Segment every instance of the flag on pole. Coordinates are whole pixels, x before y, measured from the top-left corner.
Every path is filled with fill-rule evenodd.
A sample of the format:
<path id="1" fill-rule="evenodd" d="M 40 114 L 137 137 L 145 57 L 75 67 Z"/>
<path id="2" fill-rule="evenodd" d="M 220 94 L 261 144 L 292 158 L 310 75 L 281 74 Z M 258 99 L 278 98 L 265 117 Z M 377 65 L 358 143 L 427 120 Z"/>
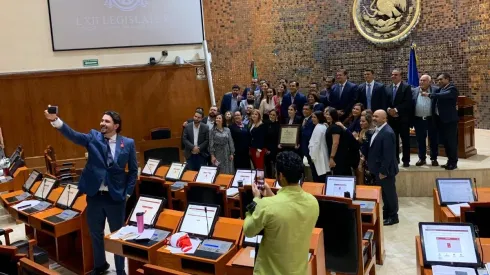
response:
<path id="1" fill-rule="evenodd" d="M 418 87 L 419 85 L 419 76 L 417 66 L 416 48 L 416 44 L 412 42 L 411 46 L 409 58 L 408 69 L 408 84 L 412 86 L 413 87 Z"/>
<path id="2" fill-rule="evenodd" d="M 256 79 L 257 78 L 258 78 L 257 68 L 256 67 L 255 62 L 256 61 L 252 60 L 250 68 L 250 71 L 252 78 Z"/>

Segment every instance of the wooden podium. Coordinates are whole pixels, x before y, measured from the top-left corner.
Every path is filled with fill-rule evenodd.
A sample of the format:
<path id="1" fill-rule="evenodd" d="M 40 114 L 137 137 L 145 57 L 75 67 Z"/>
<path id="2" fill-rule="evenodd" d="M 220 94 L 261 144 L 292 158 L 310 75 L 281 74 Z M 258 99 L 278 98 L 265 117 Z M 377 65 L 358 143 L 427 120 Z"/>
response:
<path id="1" fill-rule="evenodd" d="M 19 167 L 15 172 L 13 176 L 11 181 L 3 183 L 0 183 L 0 192 L 6 192 L 6 191 L 10 192 L 14 191 L 21 190 L 23 185 L 29 176 L 27 167 L 23 166 L 24 167 Z"/>
<path id="2" fill-rule="evenodd" d="M 216 223 L 213 234 L 211 238 L 218 240 L 228 241 L 233 243 L 229 251 L 215 260 L 197 257 L 186 254 L 172 254 L 166 249 L 166 245 L 157 250 L 157 260 L 156 265 L 165 267 L 174 270 L 199 275 L 221 275 L 226 274 L 225 269 L 226 263 L 236 254 L 240 240 L 242 236 L 243 220 L 232 219 L 220 217 Z"/>
<path id="3" fill-rule="evenodd" d="M 154 263 L 157 261 L 157 250 L 162 247 L 165 239 L 155 243 L 150 246 L 141 245 L 134 242 L 130 242 L 119 239 L 110 239 L 112 233 L 104 237 L 104 244 L 105 250 L 114 254 L 128 258 L 128 275 L 136 274 L 138 269 L 143 267 L 145 264 Z M 161 212 L 154 228 L 157 229 L 168 231 L 173 234 L 178 227 L 183 216 L 183 212 L 166 209 Z"/>

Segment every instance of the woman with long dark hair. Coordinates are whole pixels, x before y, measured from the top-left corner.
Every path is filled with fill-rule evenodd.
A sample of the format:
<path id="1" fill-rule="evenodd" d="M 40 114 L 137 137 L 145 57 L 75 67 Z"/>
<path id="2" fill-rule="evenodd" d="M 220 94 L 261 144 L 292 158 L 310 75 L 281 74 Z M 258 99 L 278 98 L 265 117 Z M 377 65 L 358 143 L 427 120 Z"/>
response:
<path id="1" fill-rule="evenodd" d="M 323 112 L 323 111 L 325 107 L 323 103 L 320 103 L 320 99 L 316 93 L 314 92 L 310 92 L 307 96 L 307 103 L 312 106 L 313 106 L 313 111 L 319 111 Z"/>
<path id="2" fill-rule="evenodd" d="M 286 93 L 287 91 L 287 85 L 283 83 L 281 83 L 276 90 L 275 100 L 276 104 L 276 111 L 278 115 L 278 121 L 283 121 L 283 118 L 287 117 L 287 114 L 282 114 L 280 110 L 281 110 L 281 106 L 283 97 Z"/>
<path id="3" fill-rule="evenodd" d="M 259 110 L 264 121 L 267 121 L 269 117 L 269 112 L 275 110 L 276 106 L 274 95 L 275 97 L 276 93 L 276 92 L 274 88 L 268 88 L 266 91 L 266 95 L 264 99 L 263 98 L 260 104 Z"/>
<path id="4" fill-rule="evenodd" d="M 353 107 L 348 117 L 344 120 L 343 124 L 347 129 L 349 131 L 355 136 L 356 138 L 361 130 L 360 123 L 360 119 L 361 115 L 364 110 L 364 105 L 361 103 L 356 103 Z"/>
<path id="5" fill-rule="evenodd" d="M 265 148 L 265 144 L 266 128 L 263 122 L 262 123 L 262 118 L 259 110 L 255 109 L 252 112 L 250 123 L 250 132 L 251 136 L 250 153 L 251 159 L 255 169 L 264 169 Z"/>
<path id="6" fill-rule="evenodd" d="M 372 115 L 368 113 L 360 117 L 360 122 L 361 130 L 358 137 L 358 140 L 360 144 L 360 155 L 359 170 L 363 175 L 364 180 L 364 184 L 370 185 L 374 185 L 375 183 L 367 167 L 367 162 L 369 155 L 369 150 L 371 139 L 374 133 L 375 128 L 372 122 Z"/>
<path id="7" fill-rule="evenodd" d="M 279 140 L 280 130 L 280 125 L 278 121 L 278 116 L 276 110 L 269 111 L 269 120 L 264 123 L 267 129 L 266 133 L 265 144 L 266 149 L 265 158 L 266 178 L 275 178 L 274 167 L 275 169 L 275 162 L 278 151 Z"/>
<path id="8" fill-rule="evenodd" d="M 233 163 L 235 150 L 233 141 L 230 130 L 226 127 L 224 127 L 224 120 L 222 114 L 217 114 L 215 119 L 215 123 L 213 127 L 209 133 L 209 151 L 211 155 L 211 163 L 219 167 L 219 172 L 223 174 L 234 174 L 234 167 Z"/>
<path id="9" fill-rule="evenodd" d="M 330 172 L 328 152 L 325 135 L 327 130 L 326 123 L 326 119 L 322 111 L 315 111 L 312 115 L 312 121 L 315 126 L 314 130 L 310 139 L 308 148 L 311 159 L 313 162 L 316 173 L 312 173 L 314 182 L 320 182 L 325 183 L 326 174 Z"/>
<path id="10" fill-rule="evenodd" d="M 329 165 L 332 170 L 334 175 L 352 175 L 351 167 L 350 167 L 348 159 L 348 145 L 345 138 L 345 130 L 340 126 L 336 124 L 339 120 L 339 116 L 336 109 L 331 107 L 325 109 L 325 115 L 328 126 L 326 133 L 326 141 L 328 149 L 329 155 Z"/>

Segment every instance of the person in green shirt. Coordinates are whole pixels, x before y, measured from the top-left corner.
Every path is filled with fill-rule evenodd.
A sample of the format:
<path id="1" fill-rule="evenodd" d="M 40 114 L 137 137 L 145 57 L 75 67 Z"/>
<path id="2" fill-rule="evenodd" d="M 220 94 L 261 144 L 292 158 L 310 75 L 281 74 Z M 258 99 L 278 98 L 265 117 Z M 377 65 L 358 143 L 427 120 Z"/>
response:
<path id="1" fill-rule="evenodd" d="M 298 183 L 302 177 L 304 168 L 302 160 L 295 152 L 285 151 L 277 155 L 276 174 L 278 182 L 282 188 L 274 195 L 269 186 L 265 183 L 263 191 L 259 190 L 256 185 L 252 183 L 252 189 L 254 196 L 254 201 L 249 209 L 253 208 L 246 215 L 244 223 L 244 234 L 248 237 L 253 237 L 264 231 L 254 268 L 254 275 L 303 275 L 307 274 L 308 256 L 311 236 L 319 215 L 319 208 L 317 200 L 314 196 L 304 191 Z M 254 202 L 256 207 L 253 209 Z"/>

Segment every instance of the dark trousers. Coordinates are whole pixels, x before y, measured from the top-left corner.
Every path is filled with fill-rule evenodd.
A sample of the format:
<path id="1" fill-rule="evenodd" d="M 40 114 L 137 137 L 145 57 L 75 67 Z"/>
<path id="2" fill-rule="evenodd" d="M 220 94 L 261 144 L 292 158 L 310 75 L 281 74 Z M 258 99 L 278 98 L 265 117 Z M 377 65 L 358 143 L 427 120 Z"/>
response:
<path id="1" fill-rule="evenodd" d="M 418 146 L 418 154 L 420 160 L 426 160 L 426 151 L 427 146 L 426 142 L 427 134 L 429 138 L 430 150 L 430 160 L 437 160 L 438 154 L 438 134 L 435 123 L 431 116 L 424 118 L 420 117 L 414 117 L 414 124 Z"/>
<path id="2" fill-rule="evenodd" d="M 319 180 L 321 180 L 316 171 L 316 168 L 310 156 L 309 155 L 305 156 L 307 157 L 308 163 L 310 167 L 311 172 L 313 180 L 313 182 L 322 182 Z M 325 182 L 324 180 L 323 183 Z"/>
<path id="3" fill-rule="evenodd" d="M 396 186 L 395 184 L 396 180 L 395 177 L 389 176 L 381 180 L 378 175 L 375 175 L 377 186 L 381 186 L 382 190 L 383 208 L 383 215 L 384 219 L 391 218 L 398 218 L 398 212 L 399 208 L 398 203 L 398 198 L 396 190 Z"/>
<path id="4" fill-rule="evenodd" d="M 190 170 L 195 171 L 199 171 L 201 167 L 202 166 L 206 165 L 206 158 L 200 154 L 192 154 L 187 160 L 187 169 Z"/>
<path id="5" fill-rule="evenodd" d="M 458 122 L 449 122 L 445 123 L 441 120 L 439 116 L 436 115 L 435 117 L 437 128 L 439 132 L 439 138 L 441 142 L 444 146 L 446 155 L 448 158 L 448 164 L 453 165 L 457 165 L 458 159 Z"/>
<path id="6" fill-rule="evenodd" d="M 114 201 L 107 191 L 102 194 L 99 193 L 92 197 L 88 196 L 86 197 L 87 207 L 87 222 L 91 238 L 94 258 L 94 268 L 99 268 L 105 266 L 106 260 L 104 245 L 104 232 L 106 217 L 109 224 L 110 231 L 114 232 L 120 229 L 124 225 L 125 211 L 125 200 L 121 201 Z M 114 255 L 114 259 L 116 267 L 117 274 L 124 274 L 124 257 L 120 256 Z"/>
<path id="7" fill-rule="evenodd" d="M 394 119 L 389 122 L 390 128 L 391 126 L 395 134 L 396 144 L 396 157 L 399 163 L 400 161 L 400 148 L 399 150 L 400 144 L 400 137 L 402 141 L 402 148 L 403 152 L 402 157 L 402 162 L 405 163 L 409 163 L 410 161 L 410 130 L 409 123 L 407 122 L 403 122 L 398 119 Z"/>
<path id="8" fill-rule="evenodd" d="M 277 154 L 275 153 L 265 154 L 265 170 L 266 178 L 271 178 L 275 179 L 276 178 L 275 169 L 275 163 Z"/>
<path id="9" fill-rule="evenodd" d="M 235 151 L 234 162 L 235 169 L 251 169 L 251 165 L 249 153 L 249 152 L 247 147 L 247 151 L 243 152 L 236 152 Z"/>

